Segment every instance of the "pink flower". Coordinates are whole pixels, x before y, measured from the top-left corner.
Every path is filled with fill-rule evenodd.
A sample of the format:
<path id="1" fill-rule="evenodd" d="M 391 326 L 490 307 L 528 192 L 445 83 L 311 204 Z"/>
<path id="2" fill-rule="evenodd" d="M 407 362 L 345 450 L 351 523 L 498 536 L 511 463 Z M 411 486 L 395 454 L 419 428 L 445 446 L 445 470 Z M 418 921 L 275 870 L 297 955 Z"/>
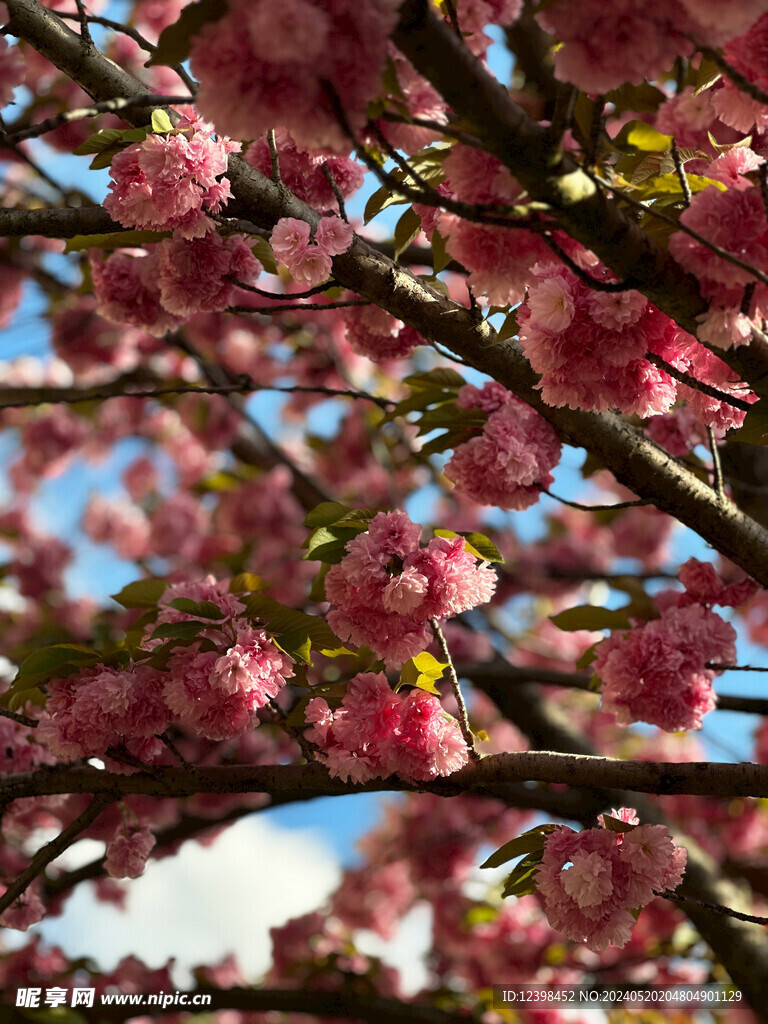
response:
<path id="1" fill-rule="evenodd" d="M 597 645 L 594 668 L 602 683 L 602 709 L 614 714 L 618 723 L 624 725 L 637 721 L 646 721 L 670 732 L 701 728 L 703 715 L 715 708 L 716 698 L 711 685 L 717 671 L 706 667 L 708 663 L 733 663 L 735 655 L 735 629 L 718 615 L 700 604 L 692 604 L 686 607 L 668 609 L 661 617 L 622 633 L 615 633 Z"/>
<path id="2" fill-rule="evenodd" d="M 480 435 L 458 446 L 445 468 L 446 476 L 455 483 L 456 489 L 482 504 L 508 509 L 525 509 L 539 500 L 541 489 L 549 486 L 554 481 L 550 471 L 560 461 L 561 445 L 555 431 L 542 417 L 522 401 L 508 393 L 504 403 L 498 410 L 491 413 Z"/>
<path id="3" fill-rule="evenodd" d="M 422 344 L 423 340 L 417 332 L 378 306 L 372 304 L 343 310 L 341 318 L 346 331 L 346 339 L 353 351 L 376 362 L 407 357 L 417 345 Z"/>
<path id="4" fill-rule="evenodd" d="M 307 222 L 293 218 L 280 218 L 271 232 L 270 244 L 276 258 L 287 265 L 302 256 L 308 245 L 310 237 L 310 227 Z"/>
<path id="5" fill-rule="evenodd" d="M 323 283 L 331 276 L 332 268 L 332 261 L 330 256 L 318 246 L 309 246 L 298 256 L 292 259 L 287 265 L 294 280 L 301 284 L 311 288 Z"/>
<path id="6" fill-rule="evenodd" d="M 393 664 L 400 663 L 426 649 L 429 642 L 429 620 L 458 614 L 489 600 L 495 588 L 495 574 L 487 563 L 477 564 L 476 559 L 466 551 L 463 537 L 448 539 L 436 537 L 424 548 L 419 547 L 420 528 L 411 522 L 404 512 L 380 513 L 371 520 L 368 533 L 360 534 L 347 543 L 345 556 L 338 565 L 332 566 L 326 578 L 326 596 L 333 606 L 328 616 L 329 623 L 341 638 L 359 646 L 366 645 Z"/>
<path id="7" fill-rule="evenodd" d="M 666 826 L 643 824 L 620 834 L 601 828 L 586 829 L 578 833 L 565 826 L 547 836 L 540 865 L 535 875 L 538 891 L 543 895 L 545 912 L 551 925 L 574 941 L 583 942 L 591 949 L 599 951 L 610 945 L 622 947 L 629 940 L 634 919 L 632 914 L 651 902 L 656 893 L 675 888 L 681 882 L 687 851 L 675 846 Z"/>
<path id="8" fill-rule="evenodd" d="M 354 236 L 354 232 L 350 224 L 334 215 L 321 218 L 315 233 L 315 243 L 330 256 L 340 255 L 347 251 L 352 243 Z"/>
<path id="9" fill-rule="evenodd" d="M 147 858 L 156 843 L 156 839 L 147 826 L 143 826 L 135 831 L 128 833 L 121 827 L 113 839 L 108 844 L 105 865 L 108 875 L 113 878 L 135 878 L 143 874 Z"/>
<path id="10" fill-rule="evenodd" d="M 306 718 L 311 725 L 306 734 L 308 739 L 319 746 L 331 775 L 356 782 L 397 774 L 405 778 L 427 780 L 450 774 L 468 762 L 468 749 L 456 722 L 446 716 L 438 699 L 420 690 L 413 690 L 405 698 L 391 690 L 383 674 L 362 673 L 350 680 L 340 708 L 332 713 L 324 699 L 316 698 L 309 702 Z"/>

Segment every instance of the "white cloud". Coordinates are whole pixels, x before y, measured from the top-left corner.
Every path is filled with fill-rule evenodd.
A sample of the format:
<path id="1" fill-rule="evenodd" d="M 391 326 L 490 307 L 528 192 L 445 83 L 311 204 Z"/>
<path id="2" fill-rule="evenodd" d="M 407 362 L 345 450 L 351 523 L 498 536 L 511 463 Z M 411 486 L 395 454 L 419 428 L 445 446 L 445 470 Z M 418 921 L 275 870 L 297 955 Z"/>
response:
<path id="1" fill-rule="evenodd" d="M 216 963 L 233 950 L 247 978 L 257 978 L 269 965 L 271 954 L 269 928 L 321 906 L 340 881 L 338 860 L 316 831 L 278 829 L 262 818 L 237 823 L 206 848 L 193 841 L 187 842 L 176 856 L 150 862 L 144 875 L 128 883 L 128 899 L 125 912 L 95 900 L 92 886 L 86 882 L 72 894 L 61 917 L 46 919 L 38 929 L 48 943 L 60 945 L 68 956 L 91 956 L 102 969 L 111 969 L 124 956 L 132 952 L 154 968 L 176 957 L 175 982 L 180 985 L 190 984 L 189 967 L 204 963 Z M 79 863 L 103 852 L 103 844 L 90 842 L 73 849 L 71 864 Z"/>

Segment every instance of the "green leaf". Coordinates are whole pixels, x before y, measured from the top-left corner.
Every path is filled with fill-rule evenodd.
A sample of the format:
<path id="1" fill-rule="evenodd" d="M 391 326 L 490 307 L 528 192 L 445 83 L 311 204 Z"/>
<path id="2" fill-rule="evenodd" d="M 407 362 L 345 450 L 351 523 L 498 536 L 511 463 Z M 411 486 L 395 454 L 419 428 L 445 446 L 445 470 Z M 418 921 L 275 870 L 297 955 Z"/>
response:
<path id="1" fill-rule="evenodd" d="M 433 273 L 436 275 L 445 269 L 452 260 L 446 249 L 446 239 L 435 229 L 432 238 L 433 268 Z"/>
<path id="2" fill-rule="evenodd" d="M 720 78 L 722 73 L 717 63 L 709 57 L 703 56 L 696 74 L 694 96 L 698 95 L 712 86 Z"/>
<path id="3" fill-rule="evenodd" d="M 172 67 L 183 62 L 189 56 L 192 40 L 208 22 L 219 20 L 227 11 L 227 0 L 199 0 L 184 7 L 178 20 L 165 28 L 159 38 L 157 45 L 146 66 L 165 65 Z"/>
<path id="4" fill-rule="evenodd" d="M 506 317 L 504 322 L 497 332 L 496 341 L 501 342 L 517 335 L 519 329 L 516 311 L 511 311 Z"/>
<path id="5" fill-rule="evenodd" d="M 168 585 L 167 581 L 160 579 L 146 579 L 136 581 L 125 586 L 118 594 L 112 595 L 112 599 L 126 608 L 150 608 L 155 607 L 165 591 Z"/>
<path id="6" fill-rule="evenodd" d="M 728 435 L 727 439 L 755 445 L 768 445 L 768 399 L 762 398 L 752 406 L 747 413 L 740 429 Z"/>
<path id="7" fill-rule="evenodd" d="M 478 434 L 478 429 L 456 428 L 445 433 L 431 441 L 421 447 L 420 452 L 423 456 L 428 456 L 441 453 L 449 449 L 454 449 L 465 442 L 470 440 Z"/>
<path id="8" fill-rule="evenodd" d="M 643 202 L 656 198 L 660 198 L 668 196 L 683 195 L 682 185 L 676 172 L 647 178 L 638 188 L 635 195 Z M 695 194 L 713 186 L 723 191 L 727 188 L 726 184 L 707 177 L 693 174 L 686 174 L 686 180 L 691 192 Z"/>
<path id="9" fill-rule="evenodd" d="M 251 245 L 251 249 L 254 255 L 259 261 L 267 273 L 274 275 L 278 273 L 277 263 L 270 245 L 266 239 L 257 238 Z"/>
<path id="10" fill-rule="evenodd" d="M 50 646 L 34 651 L 25 659 L 4 698 L 8 699 L 11 694 L 28 691 L 38 687 L 50 678 L 67 676 L 81 668 L 99 663 L 100 657 L 97 653 L 79 645 L 61 644 Z"/>
<path id="11" fill-rule="evenodd" d="M 73 151 L 74 155 L 87 155 L 99 153 L 112 146 L 121 139 L 124 133 L 121 129 L 104 129 L 98 131 L 90 136 Z"/>
<path id="12" fill-rule="evenodd" d="M 266 624 L 270 632 L 279 636 L 291 633 L 301 633 L 310 639 L 313 647 L 323 653 L 340 651 L 344 646 L 333 632 L 324 619 L 289 608 L 263 594 L 254 594 L 245 598 L 246 614 L 250 618 Z"/>
<path id="13" fill-rule="evenodd" d="M 458 372 L 448 367 L 439 367 L 432 370 L 407 376 L 403 381 L 413 391 L 447 390 L 456 393 L 467 383 Z"/>
<path id="14" fill-rule="evenodd" d="M 397 222 L 394 233 L 394 260 L 397 261 L 400 255 L 411 243 L 421 230 L 421 219 L 419 215 L 414 212 L 413 207 L 409 207 L 402 215 Z"/>
<path id="15" fill-rule="evenodd" d="M 617 629 L 628 629 L 631 625 L 624 612 L 591 605 L 582 605 L 564 611 L 560 613 L 549 617 L 553 624 L 563 631 Z"/>
<path id="16" fill-rule="evenodd" d="M 622 833 L 633 830 L 637 825 L 627 823 L 611 815 L 603 814 L 602 818 L 604 827 L 608 830 L 617 833 Z"/>
<path id="17" fill-rule="evenodd" d="M 0 703 L 7 704 L 10 711 L 18 711 L 24 707 L 28 701 L 41 706 L 45 706 L 47 698 L 45 693 L 39 687 L 32 687 L 32 688 L 15 691 L 12 688 L 4 693 L 0 698 Z"/>
<path id="18" fill-rule="evenodd" d="M 455 532 L 443 529 L 436 529 L 432 532 L 436 536 L 450 539 L 459 535 L 465 539 L 465 550 L 476 558 L 486 561 L 503 563 L 504 559 L 493 542 L 483 534 L 466 531 Z"/>
<path id="19" fill-rule="evenodd" d="M 543 848 L 527 854 L 513 870 L 506 880 L 502 894 L 502 898 L 513 896 L 519 897 L 537 892 L 534 878 L 543 854 Z"/>
<path id="20" fill-rule="evenodd" d="M 160 232 L 149 230 L 128 230 L 104 234 L 84 235 L 77 235 L 66 240 L 65 253 L 81 251 L 96 248 L 106 251 L 123 248 L 136 248 L 146 244 L 156 243 L 170 236 L 171 232 Z"/>
<path id="21" fill-rule="evenodd" d="M 283 651 L 296 661 L 306 665 L 311 665 L 311 641 L 305 632 L 298 631 L 278 634 L 273 637 L 275 644 Z"/>
<path id="22" fill-rule="evenodd" d="M 152 132 L 159 134 L 163 134 L 174 130 L 174 126 L 167 112 L 161 108 L 157 108 L 152 112 L 151 119 Z"/>
<path id="23" fill-rule="evenodd" d="M 636 120 L 631 120 L 624 125 L 619 133 L 613 141 L 613 145 L 620 150 L 640 150 L 646 152 L 654 152 L 671 150 L 672 136 L 663 134 L 644 121 Z"/>
<path id="24" fill-rule="evenodd" d="M 229 593 L 234 594 L 238 594 L 254 592 L 264 589 L 267 584 L 262 578 L 256 574 L 246 572 L 242 572 L 234 576 L 231 581 L 229 587 Z"/>
<path id="25" fill-rule="evenodd" d="M 174 623 L 163 623 L 156 628 L 153 632 L 150 639 L 166 639 L 170 638 L 179 639 L 195 639 L 202 631 L 208 627 L 208 624 L 200 621 L 185 621 Z"/>
<path id="26" fill-rule="evenodd" d="M 321 503 L 311 510 L 306 516 L 304 520 L 304 525 L 313 528 L 332 525 L 337 522 L 351 510 L 347 506 L 335 501 L 327 501 Z"/>
<path id="27" fill-rule="evenodd" d="M 391 190 L 388 186 L 382 186 L 369 197 L 364 210 L 364 224 L 366 224 L 386 208 L 393 205 L 403 205 L 411 201 L 403 195 Z"/>
<path id="28" fill-rule="evenodd" d="M 591 644 L 579 658 L 576 663 L 576 667 L 582 669 L 588 668 L 596 658 L 596 644 Z"/>
<path id="29" fill-rule="evenodd" d="M 423 652 L 406 662 L 401 671 L 400 678 L 396 689 L 398 690 L 404 686 L 413 686 L 440 697 L 440 692 L 435 685 L 435 681 L 441 678 L 449 663 L 438 662 L 429 652 Z"/>
<path id="30" fill-rule="evenodd" d="M 617 114 L 627 110 L 635 112 L 655 112 L 658 108 L 667 98 L 661 90 L 647 82 L 637 85 L 626 83 L 615 89 L 608 92 L 605 96 L 605 101 L 614 104 Z"/>
<path id="31" fill-rule="evenodd" d="M 527 831 L 520 836 L 506 843 L 492 854 L 480 867 L 485 868 L 495 868 L 526 853 L 531 853 L 543 848 L 547 836 L 561 827 L 555 824 L 546 823 L 535 827 Z"/>
<path id="32" fill-rule="evenodd" d="M 213 602 L 207 600 L 198 602 L 188 598 L 174 598 L 169 602 L 169 606 L 179 611 L 197 616 L 204 619 L 223 620 L 226 616 L 220 607 Z"/>

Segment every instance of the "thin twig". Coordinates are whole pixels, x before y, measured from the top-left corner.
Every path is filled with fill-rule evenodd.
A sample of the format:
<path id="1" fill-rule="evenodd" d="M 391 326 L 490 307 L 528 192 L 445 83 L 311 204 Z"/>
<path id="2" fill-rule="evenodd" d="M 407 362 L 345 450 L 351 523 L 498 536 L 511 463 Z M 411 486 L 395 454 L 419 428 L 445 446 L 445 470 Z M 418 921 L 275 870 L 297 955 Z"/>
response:
<path id="1" fill-rule="evenodd" d="M 149 53 L 154 53 L 157 47 L 146 39 L 139 31 L 129 25 L 104 17 L 91 14 L 87 16 L 88 22 L 108 28 L 125 35 L 134 40 L 140 48 Z M 193 94 L 197 92 L 197 84 L 182 65 L 178 64 L 171 68 Z M 78 14 L 70 12 L 56 11 L 57 17 L 64 19 L 80 19 Z"/>
<path id="2" fill-rule="evenodd" d="M 768 105 L 768 94 L 761 89 L 735 68 L 716 50 L 708 47 L 702 47 L 701 54 L 715 63 L 739 89 L 760 103 Z"/>
<path id="3" fill-rule="evenodd" d="M 700 380 L 676 368 L 654 353 L 649 352 L 645 355 L 646 360 L 672 377 L 687 386 L 719 401 L 746 412 L 751 408 L 750 403 L 738 398 Z"/>
<path id="4" fill-rule="evenodd" d="M 81 833 L 93 823 L 106 807 L 115 801 L 116 797 L 110 793 L 97 793 L 86 809 L 56 837 L 38 851 L 26 869 L 19 874 L 0 897 L 0 913 L 6 910 L 44 870 L 46 866 L 63 853 L 78 837 Z"/>
<path id="5" fill-rule="evenodd" d="M 100 387 L 86 389 L 38 388 L 0 389 L 0 409 L 13 408 L 27 408 L 45 404 L 77 404 L 83 402 L 102 401 L 118 397 L 150 399 L 179 394 L 219 394 L 223 395 L 269 391 L 285 393 L 304 393 L 367 400 L 387 409 L 395 405 L 394 401 L 362 391 L 327 388 L 322 386 L 287 385 L 283 386 L 260 384 L 243 375 L 236 382 L 221 385 L 181 384 L 158 388 L 135 390 L 124 389 L 116 390 Z M 9 400 L 3 400 L 3 393 L 20 395 Z"/>
<path id="6" fill-rule="evenodd" d="M 239 288 L 249 292 L 266 298 L 283 299 L 287 298 L 294 299 L 303 299 L 314 295 L 323 293 L 333 287 L 337 287 L 338 283 L 332 277 L 322 284 L 301 292 L 277 293 L 248 284 L 234 277 L 228 278 Z"/>
<path id="7" fill-rule="evenodd" d="M 443 0 L 443 5 L 453 30 L 459 39 L 464 43 L 463 35 L 458 20 L 456 9 L 453 0 Z"/>
<path id="8" fill-rule="evenodd" d="M 448 676 L 458 709 L 458 720 L 461 731 L 469 750 L 469 755 L 471 759 L 476 761 L 481 759 L 474 746 L 474 736 L 469 724 L 467 711 L 453 662 L 444 636 L 437 619 L 433 618 L 429 621 L 443 658 L 448 664 Z"/>
<path id="9" fill-rule="evenodd" d="M 193 102 L 194 96 L 166 96 L 148 93 L 126 98 L 116 98 L 96 103 L 91 106 L 63 112 L 28 127 L 12 133 L 0 133 L 0 145 L 15 145 L 25 140 L 38 137 L 63 125 L 75 121 L 97 116 L 104 113 L 117 113 L 122 110 L 151 105 L 169 105 Z"/>
<path id="10" fill-rule="evenodd" d="M 90 33 L 88 21 L 88 15 L 84 7 L 83 0 L 75 0 L 81 32 L 81 38 L 84 49 L 91 50 L 95 47 Z"/>
<path id="11" fill-rule="evenodd" d="M 768 667 L 730 664 L 711 662 L 707 662 L 705 667 L 711 669 L 719 671 L 726 671 L 730 670 L 737 671 L 760 672 L 768 672 Z"/>
<path id="12" fill-rule="evenodd" d="M 474 148 L 483 150 L 485 147 L 480 139 L 454 128 L 449 124 L 425 118 L 413 117 L 405 117 L 390 111 L 385 111 L 378 116 L 377 120 L 426 128 L 437 133 L 445 135 Z"/>
<path id="13" fill-rule="evenodd" d="M 584 283 L 592 289 L 605 292 L 623 292 L 634 289 L 634 284 L 630 278 L 617 282 L 602 281 L 594 278 L 568 255 L 555 239 L 548 229 L 541 234 L 542 239 L 561 261 Z"/>
<path id="14" fill-rule="evenodd" d="M 269 315 L 280 312 L 301 310 L 312 311 L 322 311 L 357 306 L 372 305 L 371 301 L 364 299 L 355 299 L 353 300 L 337 301 L 325 303 L 287 303 L 270 306 L 257 306 L 253 307 L 236 305 L 227 307 L 224 312 L 232 314 L 252 314 Z"/>
<path id="15" fill-rule="evenodd" d="M 654 499 L 648 498 L 615 503 L 608 505 L 590 505 L 573 502 L 563 498 L 553 493 L 544 487 L 539 487 L 540 491 L 550 497 L 562 504 L 575 509 L 580 510 L 593 512 L 617 510 L 641 506 L 646 506 L 654 504 Z"/>
<path id="16" fill-rule="evenodd" d="M 740 313 L 749 317 L 749 313 L 756 288 L 756 282 L 752 281 L 745 286 L 740 306 Z"/>
<path id="17" fill-rule="evenodd" d="M 585 152 L 585 164 L 588 166 L 594 165 L 597 155 L 598 145 L 603 128 L 603 116 L 605 103 L 605 99 L 603 95 L 597 95 L 595 98 L 590 125 L 589 134 L 587 141 L 587 148 Z"/>
<path id="18" fill-rule="evenodd" d="M 672 138 L 671 147 L 671 152 L 675 168 L 681 187 L 683 194 L 685 207 L 689 207 L 691 203 L 692 195 L 689 183 L 688 183 L 681 157 L 674 138 Z"/>
<path id="19" fill-rule="evenodd" d="M 336 199 L 340 216 L 344 221 L 348 223 L 348 218 L 345 207 L 344 199 L 340 189 L 331 169 L 327 161 L 324 161 L 321 168 L 324 175 Z"/>
<path id="20" fill-rule="evenodd" d="M 0 716 L 1 716 L 17 723 L 18 724 L 33 728 L 35 728 L 39 725 L 39 721 L 23 714 L 15 712 L 1 706 L 0 707 Z"/>
<path id="21" fill-rule="evenodd" d="M 716 440 L 712 427 L 707 424 L 706 428 L 708 440 L 713 462 L 713 488 L 719 500 L 725 500 L 722 468 Z"/>
<path id="22" fill-rule="evenodd" d="M 743 913 L 721 905 L 712 903 L 670 891 L 663 891 L 655 894 L 669 901 L 679 903 L 696 904 L 719 914 L 737 919 L 745 922 L 763 925 L 768 925 L 768 917 L 764 917 Z"/>

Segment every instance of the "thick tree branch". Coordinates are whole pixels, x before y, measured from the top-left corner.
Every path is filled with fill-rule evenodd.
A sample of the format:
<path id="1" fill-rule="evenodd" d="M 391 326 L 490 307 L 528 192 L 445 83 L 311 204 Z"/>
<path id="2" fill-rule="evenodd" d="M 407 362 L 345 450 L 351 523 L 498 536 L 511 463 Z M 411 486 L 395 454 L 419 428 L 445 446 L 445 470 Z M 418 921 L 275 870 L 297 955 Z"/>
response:
<path id="1" fill-rule="evenodd" d="M 203 994 L 212 996 L 209 1006 L 170 1007 L 164 1011 L 155 1007 L 147 1007 L 154 1019 L 173 1014 L 177 1017 L 181 1009 L 186 1013 L 208 1013 L 212 1010 L 226 1009 L 264 1013 L 269 1011 L 287 1013 L 309 1014 L 313 1017 L 344 1018 L 369 1024 L 391 1024 L 396 1021 L 406 1024 L 468 1024 L 481 1018 L 471 1013 L 455 1013 L 422 1003 L 412 1003 L 370 995 L 360 995 L 351 991 L 329 992 L 314 989 L 294 990 L 279 990 L 240 988 L 229 989 L 197 988 L 186 994 L 190 997 Z M 136 1016 L 136 1008 L 112 1005 L 91 1009 L 78 1007 L 78 1013 L 85 1021 L 124 1021 Z"/>
<path id="2" fill-rule="evenodd" d="M 671 762 L 627 761 L 577 753 L 558 753 L 549 749 L 489 755 L 446 778 L 429 783 L 412 784 L 395 778 L 373 780 L 363 785 L 352 785 L 331 777 L 321 764 L 253 766 L 244 765 L 185 768 L 153 766 L 150 772 L 121 775 L 86 767 L 57 767 L 5 776 L 0 782 L 0 802 L 9 802 L 20 797 L 80 793 L 142 794 L 155 797 L 185 797 L 200 793 L 268 793 L 279 798 L 302 799 L 362 792 L 424 791 L 448 796 L 483 789 L 483 795 L 494 796 L 499 788 L 515 782 L 538 782 L 628 790 L 645 793 L 743 797 L 768 797 L 768 765 L 747 763 Z"/>

